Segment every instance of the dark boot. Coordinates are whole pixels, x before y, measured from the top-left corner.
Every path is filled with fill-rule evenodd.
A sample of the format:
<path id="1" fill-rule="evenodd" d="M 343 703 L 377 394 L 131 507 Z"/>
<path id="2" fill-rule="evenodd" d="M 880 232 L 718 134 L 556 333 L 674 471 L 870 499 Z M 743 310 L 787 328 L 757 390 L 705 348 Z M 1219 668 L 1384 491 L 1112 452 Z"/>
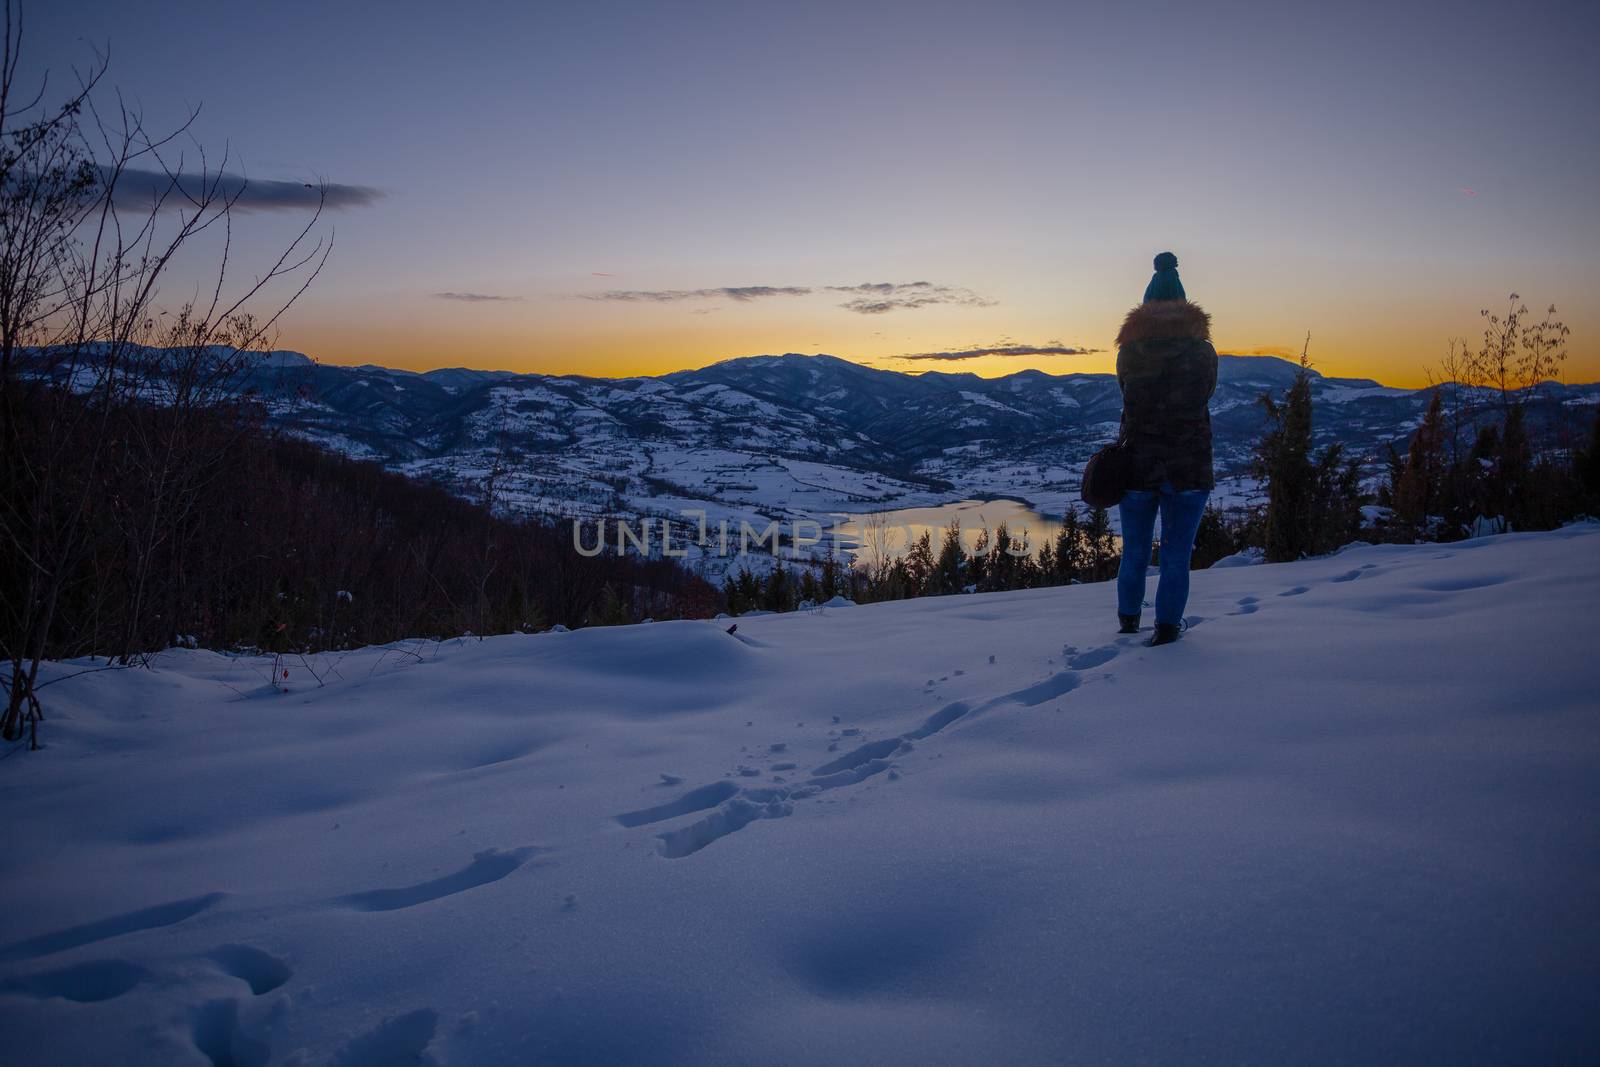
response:
<path id="1" fill-rule="evenodd" d="M 1176 624 L 1167 624 L 1157 623 L 1155 627 L 1155 634 L 1146 645 L 1154 647 L 1171 643 L 1178 641 L 1182 628 Z"/>
<path id="2" fill-rule="evenodd" d="M 1118 632 L 1124 634 L 1131 634 L 1139 632 L 1140 615 L 1124 615 L 1119 613 L 1118 616 L 1121 628 Z"/>

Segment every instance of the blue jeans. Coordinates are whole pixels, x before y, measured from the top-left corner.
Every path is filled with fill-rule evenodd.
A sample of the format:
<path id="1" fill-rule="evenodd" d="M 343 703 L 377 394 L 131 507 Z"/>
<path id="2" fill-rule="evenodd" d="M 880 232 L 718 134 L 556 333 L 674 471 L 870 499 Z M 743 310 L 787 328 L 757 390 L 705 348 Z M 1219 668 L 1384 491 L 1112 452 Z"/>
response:
<path id="1" fill-rule="evenodd" d="M 1140 615 L 1158 510 L 1161 518 L 1160 575 L 1156 600 L 1156 623 L 1176 625 L 1181 622 L 1188 595 L 1190 563 L 1195 537 L 1209 494 L 1207 490 L 1177 491 L 1167 482 L 1157 491 L 1128 491 L 1119 506 L 1123 541 L 1122 555 L 1118 575 L 1118 613 L 1130 616 Z"/>

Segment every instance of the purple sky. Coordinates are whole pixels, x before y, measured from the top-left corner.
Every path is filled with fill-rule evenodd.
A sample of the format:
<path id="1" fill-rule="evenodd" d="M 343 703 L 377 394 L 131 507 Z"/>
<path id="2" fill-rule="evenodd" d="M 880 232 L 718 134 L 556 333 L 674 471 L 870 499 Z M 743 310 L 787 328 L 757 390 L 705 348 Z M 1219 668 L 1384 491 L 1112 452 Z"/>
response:
<path id="1" fill-rule="evenodd" d="M 825 351 L 901 370 L 930 366 L 898 355 L 1047 349 L 939 362 L 989 374 L 1035 366 L 1058 372 L 1106 367 L 1115 325 L 1142 292 L 1155 251 L 1176 250 L 1190 295 L 1212 311 L 1221 348 L 1296 351 L 1308 330 L 1319 368 L 1415 385 L 1452 336 L 1480 334 L 1478 311 L 1515 289 L 1538 308 L 1555 301 L 1574 332 L 1566 378 L 1600 379 L 1600 207 L 1600 66 L 1595 61 L 1600 4 L 1563 4 L 825 4 L 162 3 L 36 0 L 26 7 L 29 67 L 64 69 L 110 42 L 112 77 L 159 126 L 204 103 L 196 134 L 214 152 L 226 142 L 251 179 L 318 179 L 377 190 L 331 216 L 339 242 L 327 273 L 286 322 L 280 342 L 330 361 L 616 373 L 652 372 L 762 351 Z M 242 236 L 264 250 L 300 216 L 265 210 L 246 218 Z"/>

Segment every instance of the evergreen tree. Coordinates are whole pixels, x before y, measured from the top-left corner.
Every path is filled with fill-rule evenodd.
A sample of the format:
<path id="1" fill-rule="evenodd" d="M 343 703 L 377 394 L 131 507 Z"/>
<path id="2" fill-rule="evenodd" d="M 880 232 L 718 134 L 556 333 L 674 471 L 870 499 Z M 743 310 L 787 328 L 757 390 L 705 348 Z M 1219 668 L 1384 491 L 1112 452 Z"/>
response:
<path id="1" fill-rule="evenodd" d="M 1490 517 L 1502 514 L 1502 505 L 1497 468 L 1500 451 L 1500 435 L 1498 424 L 1488 423 L 1480 427 L 1461 471 L 1456 476 L 1461 485 L 1462 509 L 1461 521 L 1469 522 L 1479 516 Z"/>
<path id="2" fill-rule="evenodd" d="M 931 545 L 931 537 L 929 531 L 925 531 L 911 545 L 903 558 L 909 596 L 920 596 L 930 591 L 936 566 Z"/>
<path id="3" fill-rule="evenodd" d="M 916 596 L 905 557 L 896 557 L 885 569 L 880 583 L 881 587 L 875 598 L 882 600 L 892 600 L 905 599 Z"/>
<path id="4" fill-rule="evenodd" d="M 1361 466 L 1357 458 L 1345 459 L 1342 444 L 1335 443 L 1325 448 L 1316 462 L 1310 537 L 1308 554 L 1319 554 L 1330 552 L 1357 539 L 1360 533 L 1362 518 Z"/>
<path id="5" fill-rule="evenodd" d="M 1035 588 L 1047 584 L 1044 577 L 1044 571 L 1037 557 L 1031 553 L 1018 556 L 1014 572 L 1015 588 Z M 1048 540 L 1041 548 L 1041 554 L 1050 550 Z"/>
<path id="6" fill-rule="evenodd" d="M 769 574 L 761 596 L 761 606 L 770 611 L 781 612 L 791 610 L 791 582 L 786 569 L 780 562 Z"/>
<path id="7" fill-rule="evenodd" d="M 1385 479 L 1378 491 L 1378 504 L 1394 509 L 1398 495 L 1406 464 L 1391 441 L 1386 445 L 1385 462 Z"/>
<path id="8" fill-rule="evenodd" d="M 1524 420 L 1524 408 L 1522 404 L 1514 404 L 1508 410 L 1501 430 L 1499 453 L 1495 467 L 1496 479 L 1494 496 L 1499 500 L 1501 513 L 1513 528 L 1522 528 L 1532 510 L 1528 495 L 1532 458 Z"/>
<path id="9" fill-rule="evenodd" d="M 1107 509 L 1103 507 L 1093 507 L 1090 512 L 1088 522 L 1083 532 L 1086 552 L 1086 580 L 1093 581 L 1107 580 L 1115 575 L 1119 564 L 1119 554 L 1115 536 L 1112 532 Z"/>
<path id="10" fill-rule="evenodd" d="M 590 619 L 592 625 L 606 626 L 628 624 L 631 620 L 630 613 L 614 583 L 607 582 L 604 587 L 598 604 L 591 614 Z"/>
<path id="11" fill-rule="evenodd" d="M 973 586 L 979 592 L 986 591 L 989 587 L 989 572 L 993 562 L 993 552 L 990 531 L 984 527 L 980 532 L 965 568 L 966 584 Z"/>
<path id="12" fill-rule="evenodd" d="M 1054 556 L 1056 580 L 1060 585 L 1082 580 L 1087 563 L 1086 544 L 1076 505 L 1069 504 L 1060 529 L 1057 535 Z"/>
<path id="13" fill-rule="evenodd" d="M 1430 529 L 1430 517 L 1441 514 L 1446 470 L 1446 444 L 1441 392 L 1435 388 L 1421 424 L 1413 436 L 1402 472 L 1396 484 L 1393 506 L 1397 517 L 1413 535 L 1426 535 Z"/>
<path id="14" fill-rule="evenodd" d="M 965 552 L 961 542 L 959 520 L 952 520 L 944 531 L 933 580 L 934 590 L 942 595 L 960 592 L 964 586 L 963 575 L 965 568 Z"/>
<path id="15" fill-rule="evenodd" d="M 1037 557 L 1036 570 L 1036 579 L 1038 585 L 1056 585 L 1060 584 L 1055 555 L 1055 542 L 1047 539 L 1041 546 Z"/>
<path id="16" fill-rule="evenodd" d="M 820 593 L 823 603 L 840 594 L 841 584 L 840 566 L 838 560 L 830 556 L 823 564 L 820 582 Z"/>
<path id="17" fill-rule="evenodd" d="M 1280 405 L 1268 393 L 1260 399 L 1268 419 L 1268 429 L 1256 446 L 1255 472 L 1267 485 L 1264 552 L 1269 562 L 1290 562 L 1308 554 L 1312 538 L 1313 498 L 1316 476 L 1311 454 L 1312 418 L 1309 364 L 1302 354 L 1301 368 L 1284 401 Z"/>
<path id="18" fill-rule="evenodd" d="M 1007 590 L 1017 588 L 1017 557 L 1013 554 L 1015 547 L 1007 525 L 1003 522 L 998 525 L 995 534 L 994 546 L 989 563 L 987 589 L 992 590 Z"/>
<path id="19" fill-rule="evenodd" d="M 725 592 L 729 613 L 736 615 L 759 608 L 762 600 L 762 583 L 746 566 L 742 565 L 736 576 L 730 576 L 726 583 Z"/>

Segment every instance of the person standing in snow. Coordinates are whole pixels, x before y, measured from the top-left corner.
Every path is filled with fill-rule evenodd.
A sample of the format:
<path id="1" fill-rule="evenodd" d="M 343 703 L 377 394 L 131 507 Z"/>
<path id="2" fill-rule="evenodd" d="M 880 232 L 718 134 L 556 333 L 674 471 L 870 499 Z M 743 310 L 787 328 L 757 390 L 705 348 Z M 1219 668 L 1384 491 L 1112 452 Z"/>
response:
<path id="1" fill-rule="evenodd" d="M 1208 402 L 1216 386 L 1218 359 L 1210 340 L 1210 315 L 1187 299 L 1173 252 L 1162 252 L 1154 258 L 1155 273 L 1145 291 L 1143 302 L 1128 313 L 1118 335 L 1117 380 L 1123 396 L 1122 435 L 1130 456 L 1133 479 L 1119 506 L 1123 543 L 1117 586 L 1120 633 L 1138 633 L 1156 518 L 1161 520 L 1160 568 L 1153 647 L 1177 641 L 1188 595 L 1190 561 L 1200 520 L 1214 482 L 1212 440 Z"/>

